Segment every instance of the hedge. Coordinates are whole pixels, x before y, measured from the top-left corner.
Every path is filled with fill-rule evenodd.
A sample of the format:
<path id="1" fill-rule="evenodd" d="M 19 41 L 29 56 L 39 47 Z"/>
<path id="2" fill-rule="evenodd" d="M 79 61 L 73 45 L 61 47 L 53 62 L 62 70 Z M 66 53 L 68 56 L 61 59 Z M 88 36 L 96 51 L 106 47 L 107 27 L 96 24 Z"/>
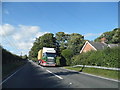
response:
<path id="1" fill-rule="evenodd" d="M 120 47 L 115 47 L 113 48 L 107 48 L 103 50 L 95 51 L 91 51 L 77 55 L 72 57 L 71 62 L 72 60 L 72 65 L 78 65 L 80 64 L 83 65 L 81 64 L 85 65 L 83 64 L 88 65 L 103 66 L 108 67 L 120 67 L 119 63 L 120 63 L 119 57 L 120 59 L 120 52 L 119 54 L 120 48 Z"/>

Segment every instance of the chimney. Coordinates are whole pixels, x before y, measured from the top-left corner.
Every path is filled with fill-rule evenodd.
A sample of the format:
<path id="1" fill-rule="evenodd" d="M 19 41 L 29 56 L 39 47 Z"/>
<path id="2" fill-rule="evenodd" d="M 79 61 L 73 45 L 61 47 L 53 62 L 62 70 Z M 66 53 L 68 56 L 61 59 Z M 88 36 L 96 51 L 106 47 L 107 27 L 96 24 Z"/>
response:
<path id="1" fill-rule="evenodd" d="M 108 40 L 104 37 L 102 38 L 101 39 L 101 43 L 106 43 L 107 41 Z"/>

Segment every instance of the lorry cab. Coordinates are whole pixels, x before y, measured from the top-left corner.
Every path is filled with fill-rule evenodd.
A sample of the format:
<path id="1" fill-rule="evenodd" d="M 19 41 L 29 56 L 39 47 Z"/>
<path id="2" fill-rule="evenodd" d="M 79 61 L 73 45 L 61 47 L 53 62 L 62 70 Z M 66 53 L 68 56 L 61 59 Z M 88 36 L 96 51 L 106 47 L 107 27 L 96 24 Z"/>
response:
<path id="1" fill-rule="evenodd" d="M 43 54 L 43 58 L 45 58 L 47 62 L 47 64 L 55 64 L 55 58 L 56 60 L 55 56 L 56 58 L 56 53 L 50 53 L 46 52 Z"/>
<path id="2" fill-rule="evenodd" d="M 38 52 L 38 61 L 40 61 L 40 63 L 38 64 L 45 66 L 56 66 L 56 52 L 54 48 L 51 48 L 43 47 L 43 49 Z"/>

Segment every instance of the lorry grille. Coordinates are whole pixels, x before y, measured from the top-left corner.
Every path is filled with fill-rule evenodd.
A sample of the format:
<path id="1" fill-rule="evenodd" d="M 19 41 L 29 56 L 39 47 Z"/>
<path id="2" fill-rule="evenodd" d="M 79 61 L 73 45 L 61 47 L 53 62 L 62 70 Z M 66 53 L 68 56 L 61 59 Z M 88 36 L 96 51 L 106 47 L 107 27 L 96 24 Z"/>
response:
<path id="1" fill-rule="evenodd" d="M 46 61 L 50 62 L 54 62 L 54 59 L 49 59 Z"/>

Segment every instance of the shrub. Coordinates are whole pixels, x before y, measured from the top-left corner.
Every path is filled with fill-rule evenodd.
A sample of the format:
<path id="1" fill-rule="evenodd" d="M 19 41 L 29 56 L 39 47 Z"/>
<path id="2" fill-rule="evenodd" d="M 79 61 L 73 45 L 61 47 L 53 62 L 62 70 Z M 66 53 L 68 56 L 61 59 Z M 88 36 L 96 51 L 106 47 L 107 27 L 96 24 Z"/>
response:
<path id="1" fill-rule="evenodd" d="M 114 48 L 110 49 L 112 48 L 107 48 L 103 50 L 95 51 L 90 51 L 86 53 L 82 53 L 73 57 L 71 60 L 73 61 L 72 65 L 76 65 L 80 64 L 91 65 L 103 66 L 108 67 L 120 67 L 118 63 L 120 63 L 120 60 L 117 59 L 120 57 L 120 52 L 119 54 L 120 48 L 120 47 L 116 47 Z"/>
<path id="2" fill-rule="evenodd" d="M 60 66 L 60 63 L 61 57 L 57 56 L 56 59 L 56 64 Z"/>
<path id="3" fill-rule="evenodd" d="M 5 64 L 13 62 L 23 61 L 24 59 L 21 58 L 21 57 L 14 54 L 13 54 L 7 50 L 1 47 L 0 48 L 1 50 L 2 48 L 2 64 Z"/>
<path id="4" fill-rule="evenodd" d="M 65 58 L 66 62 L 67 65 L 71 65 L 71 59 L 73 55 L 73 51 L 69 49 L 66 49 L 62 51 L 61 54 L 64 58 Z"/>

